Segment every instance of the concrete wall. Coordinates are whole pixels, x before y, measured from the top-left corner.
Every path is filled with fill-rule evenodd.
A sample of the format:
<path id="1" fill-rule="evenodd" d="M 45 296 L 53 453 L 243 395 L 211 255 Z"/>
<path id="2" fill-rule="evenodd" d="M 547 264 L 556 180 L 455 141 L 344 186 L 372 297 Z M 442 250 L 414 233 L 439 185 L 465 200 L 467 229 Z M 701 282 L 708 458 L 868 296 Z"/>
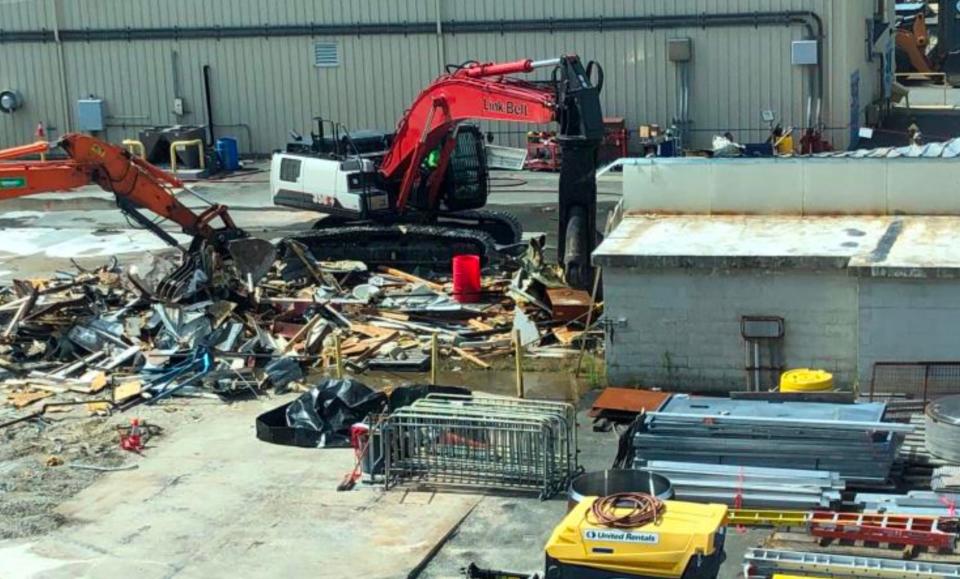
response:
<path id="1" fill-rule="evenodd" d="M 872 80 L 880 63 L 866 61 L 864 19 L 871 16 L 876 0 L 595 0 L 534 0 L 522 3 L 511 0 L 321 0 L 219 0 L 215 2 L 131 0 L 20 0 L 2 3 L 0 87 L 21 90 L 27 106 L 15 115 L 0 115 L 0 148 L 29 141 L 38 122 L 59 134 L 73 129 L 75 100 L 93 94 L 107 100 L 108 138 L 115 141 L 135 135 L 142 125 L 206 123 L 201 67 L 211 66 L 214 120 L 241 139 L 241 148 L 263 153 L 285 145 L 288 129 L 306 130 L 315 114 L 339 120 L 354 128 L 391 128 L 411 101 L 449 62 L 547 57 L 571 51 L 602 63 L 608 73 L 603 103 L 607 116 L 624 116 L 632 129 L 647 122 L 667 126 L 677 114 L 677 66 L 665 57 L 668 38 L 691 37 L 694 43 L 690 111 L 695 146 L 707 146 L 714 133 L 731 130 L 743 141 L 763 140 L 767 131 L 759 111 L 774 110 L 785 125 L 804 126 L 811 71 L 790 64 L 790 43 L 809 35 L 801 25 L 741 26 L 728 28 L 612 29 L 599 24 L 573 30 L 551 28 L 550 19 L 576 23 L 587 19 L 784 11 L 813 11 L 824 21 L 824 120 L 829 138 L 843 148 L 849 130 L 849 78 L 853 69 L 861 69 L 863 106 L 878 96 Z M 332 34 L 273 30 L 278 26 L 346 26 L 360 24 L 422 25 L 411 33 L 356 33 L 342 27 Z M 343 64 L 332 69 L 313 66 L 313 44 L 320 39 L 338 42 Z M 246 36 L 182 38 L 178 30 L 217 26 Z M 500 143 L 519 145 L 527 126 L 498 125 Z M 457 23 L 484 24 L 485 32 L 435 34 L 438 19 L 442 28 Z M 539 21 L 535 30 L 496 33 L 497 22 Z M 184 98 L 188 112 L 180 118 L 172 113 L 174 95 Z M 150 39 L 124 39 L 123 30 L 147 29 Z M 86 39 L 86 31 L 113 32 L 110 40 Z M 60 30 L 62 42 L 54 40 L 53 30 Z"/>
<path id="2" fill-rule="evenodd" d="M 612 384 L 695 390 L 720 390 L 743 389 L 746 383 L 744 345 L 740 332 L 740 318 L 744 315 L 782 316 L 785 320 L 784 363 L 789 367 L 818 367 L 834 372 L 839 383 L 850 385 L 856 376 L 857 324 L 857 279 L 842 272 L 827 273 L 797 272 L 782 273 L 716 272 L 692 270 L 672 270 L 649 272 L 608 267 L 604 272 L 606 316 L 615 326 L 607 335 L 607 372 Z M 616 323 L 622 318 L 627 321 L 623 328 Z"/>
<path id="3" fill-rule="evenodd" d="M 928 362 L 960 360 L 960 286 L 957 280 L 868 278 L 863 278 L 860 284 L 859 372 L 861 385 L 865 388 L 869 385 L 874 362 L 880 361 L 893 362 Z"/>
<path id="4" fill-rule="evenodd" d="M 956 177 L 960 164 L 960 141 L 952 141 L 940 158 L 811 158 L 807 157 L 706 159 L 702 158 L 634 159 L 624 169 L 624 208 L 626 212 L 649 213 L 775 215 L 960 215 L 960 182 Z M 925 186 L 919 189 L 916 184 L 922 180 Z"/>

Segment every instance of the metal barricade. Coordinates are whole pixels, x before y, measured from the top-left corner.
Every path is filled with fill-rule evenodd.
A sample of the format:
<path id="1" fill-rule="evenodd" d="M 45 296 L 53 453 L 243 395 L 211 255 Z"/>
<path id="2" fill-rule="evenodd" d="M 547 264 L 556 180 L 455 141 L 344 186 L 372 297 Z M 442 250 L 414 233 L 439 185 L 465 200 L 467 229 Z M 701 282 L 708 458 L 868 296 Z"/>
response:
<path id="1" fill-rule="evenodd" d="M 919 412 L 930 401 L 943 396 L 960 393 L 960 361 L 942 361 L 940 362 L 874 362 L 869 394 L 869 400 L 893 400 L 902 399 L 918 401 L 920 405 Z"/>
<path id="2" fill-rule="evenodd" d="M 384 484 L 387 489 L 403 484 L 417 483 L 437 487 L 449 486 L 493 490 L 536 491 L 541 498 L 547 498 L 564 489 L 577 471 L 575 412 L 573 405 L 494 397 L 463 397 L 444 395 L 432 395 L 386 416 L 378 427 L 384 460 Z"/>

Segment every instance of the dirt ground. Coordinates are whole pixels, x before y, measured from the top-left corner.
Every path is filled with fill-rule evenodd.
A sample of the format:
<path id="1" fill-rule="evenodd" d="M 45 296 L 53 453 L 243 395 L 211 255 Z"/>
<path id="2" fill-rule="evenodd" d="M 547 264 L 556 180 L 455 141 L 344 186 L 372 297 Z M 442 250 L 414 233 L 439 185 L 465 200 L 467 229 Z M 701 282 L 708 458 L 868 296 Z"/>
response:
<path id="1" fill-rule="evenodd" d="M 91 416 L 84 404 L 64 412 L 48 412 L 42 419 L 28 421 L 0 430 L 0 539 L 22 538 L 50 533 L 68 521 L 54 510 L 60 504 L 91 484 L 108 471 L 83 468 L 78 465 L 108 469 L 135 466 L 138 461 L 149 457 L 150 450 L 163 443 L 164 434 L 188 422 L 201 421 L 206 413 L 219 411 L 220 401 L 181 399 L 167 401 L 161 406 L 139 406 L 133 411 L 112 416 Z M 152 434 L 141 456 L 121 449 L 118 427 L 129 425 L 132 418 L 139 418 Z"/>

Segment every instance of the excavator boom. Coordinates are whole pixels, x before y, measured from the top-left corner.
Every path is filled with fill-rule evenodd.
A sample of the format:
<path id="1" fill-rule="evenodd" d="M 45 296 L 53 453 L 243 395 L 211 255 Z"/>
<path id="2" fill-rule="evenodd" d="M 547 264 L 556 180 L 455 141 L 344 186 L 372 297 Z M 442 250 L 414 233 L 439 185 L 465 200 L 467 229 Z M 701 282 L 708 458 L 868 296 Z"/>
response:
<path id="1" fill-rule="evenodd" d="M 193 251 L 197 252 L 202 241 L 215 251 L 228 250 L 233 256 L 244 255 L 243 263 L 236 264 L 240 270 L 262 271 L 266 263 L 273 261 L 273 248 L 265 241 L 247 239 L 247 234 L 237 227 L 224 205 L 213 204 L 198 215 L 175 197 L 175 189 L 187 189 L 180 180 L 139 158 L 133 156 L 125 149 L 84 134 L 68 134 L 54 144 L 66 153 L 67 159 L 32 161 L 16 160 L 28 155 L 46 154 L 51 148 L 51 143 L 41 142 L 0 151 L 0 200 L 51 192 L 69 191 L 86 185 L 95 184 L 115 195 L 119 208 L 173 247 L 179 245 L 177 240 L 140 211 L 146 210 L 178 224 L 186 234 L 194 237 Z M 182 297 L 181 287 L 170 289 L 166 298 L 175 299 Z M 221 227 L 212 226 L 219 219 Z M 255 245 L 255 250 L 246 246 Z"/>

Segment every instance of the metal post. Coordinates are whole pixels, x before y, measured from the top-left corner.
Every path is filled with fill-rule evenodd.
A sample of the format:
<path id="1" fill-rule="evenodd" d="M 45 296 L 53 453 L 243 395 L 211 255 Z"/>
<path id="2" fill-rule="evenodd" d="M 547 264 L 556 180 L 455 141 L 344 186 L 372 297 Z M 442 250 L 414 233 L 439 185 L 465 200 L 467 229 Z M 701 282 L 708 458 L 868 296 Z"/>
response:
<path id="1" fill-rule="evenodd" d="M 430 378 L 431 384 L 436 385 L 438 382 L 438 338 L 436 333 L 431 334 L 431 374 Z"/>
<path id="2" fill-rule="evenodd" d="M 515 365 L 516 381 L 517 397 L 521 399 L 525 397 L 522 366 L 522 344 L 520 330 L 516 329 L 514 333 Z"/>

